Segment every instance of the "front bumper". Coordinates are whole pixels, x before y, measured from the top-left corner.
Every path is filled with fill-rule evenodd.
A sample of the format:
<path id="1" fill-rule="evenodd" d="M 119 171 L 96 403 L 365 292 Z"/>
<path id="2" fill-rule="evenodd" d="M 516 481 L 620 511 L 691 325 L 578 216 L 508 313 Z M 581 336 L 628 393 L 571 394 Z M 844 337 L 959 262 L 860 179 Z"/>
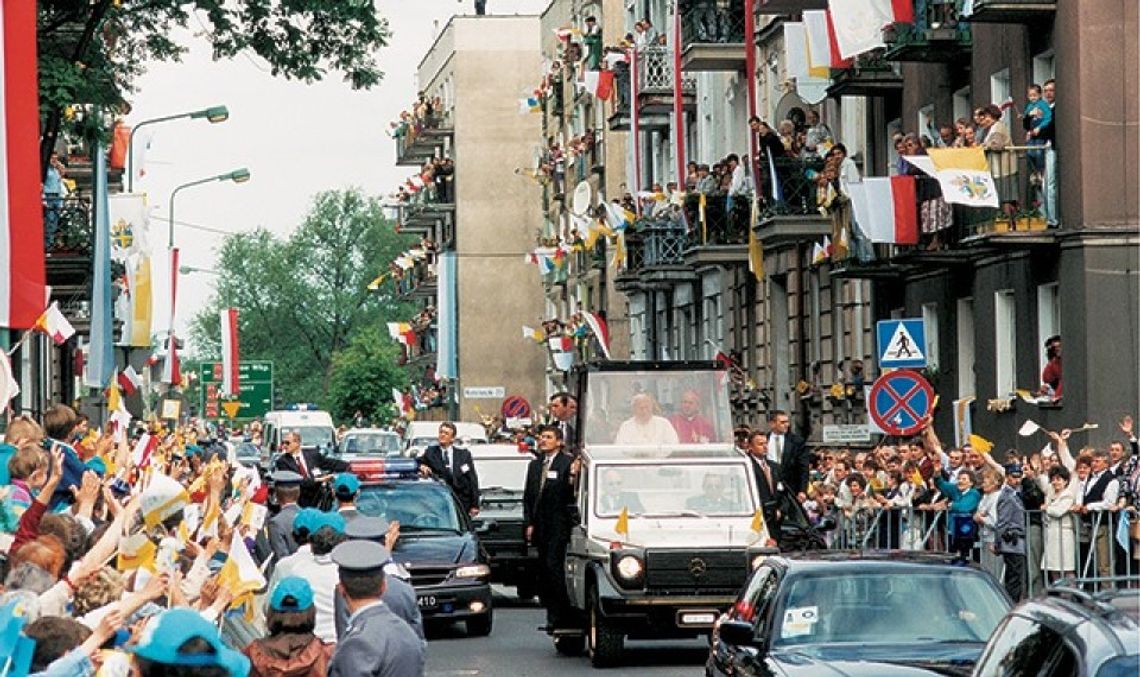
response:
<path id="1" fill-rule="evenodd" d="M 600 597 L 600 610 L 603 617 L 625 634 L 633 638 L 689 637 L 709 633 L 718 617 L 733 604 L 735 597 L 731 595 L 674 596 L 662 597 L 642 595 L 635 597 L 630 596 Z"/>
<path id="2" fill-rule="evenodd" d="M 531 580 L 537 575 L 538 565 L 537 549 L 533 547 L 523 547 L 507 546 L 497 547 L 495 543 L 483 541 L 483 545 L 488 554 L 492 582 L 510 585 L 514 585 L 521 581 Z"/>
<path id="3" fill-rule="evenodd" d="M 486 582 L 465 582 L 415 587 L 417 601 L 424 621 L 440 621 L 461 620 L 490 613 L 492 608 L 492 596 L 490 584 Z"/>

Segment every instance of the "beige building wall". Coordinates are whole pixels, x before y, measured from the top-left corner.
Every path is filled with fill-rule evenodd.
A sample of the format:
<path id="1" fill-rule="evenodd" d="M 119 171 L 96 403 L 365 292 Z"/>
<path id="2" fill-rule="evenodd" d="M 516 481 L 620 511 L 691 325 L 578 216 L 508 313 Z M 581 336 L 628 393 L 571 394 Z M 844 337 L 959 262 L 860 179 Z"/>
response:
<path id="1" fill-rule="evenodd" d="M 477 421 L 480 414 L 498 414 L 502 397 L 468 397 L 472 388 L 501 388 L 506 395 L 523 395 L 535 407 L 543 403 L 543 374 L 546 354 L 521 336 L 521 325 L 536 325 L 543 313 L 543 298 L 534 267 L 524 262 L 524 254 L 533 248 L 534 233 L 542 224 L 541 193 L 536 183 L 514 171 L 531 165 L 534 144 L 541 132 L 538 116 L 518 115 L 518 99 L 532 88 L 541 60 L 539 48 L 539 21 L 537 16 L 453 17 L 420 65 L 419 81 L 425 93 L 443 97 L 454 127 L 452 154 L 455 160 L 458 333 L 458 391 L 460 420 Z"/>

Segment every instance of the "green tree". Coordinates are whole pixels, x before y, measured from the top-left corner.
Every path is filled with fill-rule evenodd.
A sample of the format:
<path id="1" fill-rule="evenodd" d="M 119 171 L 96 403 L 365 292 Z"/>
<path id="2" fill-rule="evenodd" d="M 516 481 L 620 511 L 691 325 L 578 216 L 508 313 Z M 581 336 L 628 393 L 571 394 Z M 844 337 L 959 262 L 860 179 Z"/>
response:
<path id="1" fill-rule="evenodd" d="M 392 393 L 393 388 L 405 389 L 406 373 L 397 366 L 398 350 L 386 333 L 375 327 L 367 327 L 358 332 L 347 347 L 334 355 L 327 395 L 328 407 L 336 418 L 343 420 L 351 419 L 357 410 L 374 423 L 390 420 L 395 414 Z"/>
<path id="2" fill-rule="evenodd" d="M 42 161 L 44 167 L 65 119 L 75 127 L 71 131 L 84 139 L 100 133 L 102 115 L 64 115 L 73 104 L 89 105 L 98 113 L 113 115 L 126 100 L 147 61 L 177 60 L 187 49 L 170 37 L 180 29 L 188 29 L 210 41 L 215 59 L 227 59 L 248 51 L 267 62 L 273 75 L 310 82 L 321 80 L 331 71 L 341 72 L 353 88 L 370 88 L 383 77 L 376 59 L 377 49 L 386 46 L 390 34 L 387 21 L 378 15 L 372 0 L 39 0 L 37 33 L 41 114 L 43 118 Z"/>
<path id="3" fill-rule="evenodd" d="M 215 293 L 207 307 L 195 317 L 190 331 L 194 353 L 206 358 L 220 354 L 219 310 L 226 307 L 238 307 L 241 359 L 266 359 L 275 361 L 277 391 L 286 402 L 325 402 L 333 356 L 347 346 L 358 332 L 371 328 L 381 332 L 382 341 L 387 342 L 385 323 L 408 317 L 412 309 L 397 299 L 392 285 L 382 285 L 378 291 L 369 291 L 368 284 L 402 252 L 416 243 L 414 238 L 396 233 L 391 222 L 384 218 L 380 201 L 353 189 L 318 193 L 304 222 L 285 240 L 262 229 L 227 236 L 220 249 Z"/>

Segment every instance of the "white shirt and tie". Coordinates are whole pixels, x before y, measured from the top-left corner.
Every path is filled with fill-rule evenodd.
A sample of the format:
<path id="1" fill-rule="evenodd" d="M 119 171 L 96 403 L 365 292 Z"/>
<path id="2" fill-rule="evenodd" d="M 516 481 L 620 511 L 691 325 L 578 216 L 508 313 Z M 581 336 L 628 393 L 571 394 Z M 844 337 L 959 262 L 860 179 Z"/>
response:
<path id="1" fill-rule="evenodd" d="M 781 463 L 784 447 L 785 435 L 772 432 L 769 437 L 768 448 L 768 458 L 770 462 L 777 464 Z"/>

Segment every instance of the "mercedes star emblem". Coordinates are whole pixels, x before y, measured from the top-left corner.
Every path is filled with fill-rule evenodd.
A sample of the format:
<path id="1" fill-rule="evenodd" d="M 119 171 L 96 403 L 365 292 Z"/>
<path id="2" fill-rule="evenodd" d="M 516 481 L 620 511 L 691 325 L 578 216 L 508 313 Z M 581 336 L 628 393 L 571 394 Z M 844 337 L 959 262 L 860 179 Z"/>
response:
<path id="1" fill-rule="evenodd" d="M 688 571 L 693 577 L 698 578 L 704 575 L 707 569 L 705 561 L 698 557 L 696 557 L 689 562 Z"/>

